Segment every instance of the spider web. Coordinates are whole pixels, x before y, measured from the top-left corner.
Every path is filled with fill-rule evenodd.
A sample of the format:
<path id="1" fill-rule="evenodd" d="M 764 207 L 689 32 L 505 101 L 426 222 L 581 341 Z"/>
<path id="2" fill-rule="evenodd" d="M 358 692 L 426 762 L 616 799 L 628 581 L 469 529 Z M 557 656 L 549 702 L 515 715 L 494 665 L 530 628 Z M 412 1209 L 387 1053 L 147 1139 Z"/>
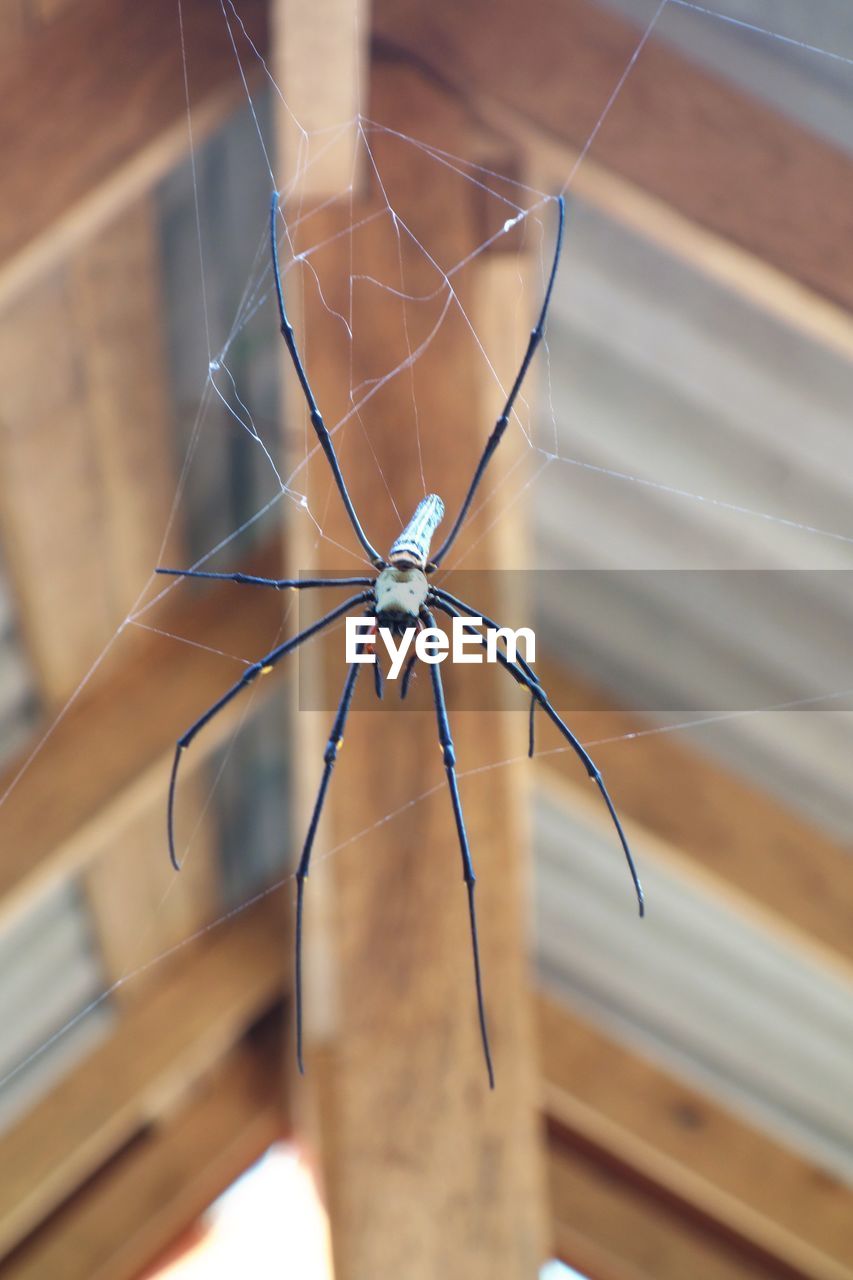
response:
<path id="1" fill-rule="evenodd" d="M 210 293 L 219 265 L 210 247 L 198 152 L 191 146 L 198 281 L 200 287 L 203 347 L 191 376 L 202 384 L 197 411 L 187 427 L 183 465 L 163 543 L 164 558 L 177 520 L 209 500 L 211 479 L 197 480 L 227 430 L 231 458 L 239 457 L 251 508 L 243 514 L 228 506 L 222 527 L 212 534 L 210 524 L 189 534 L 192 567 L 238 568 L 245 553 L 275 529 L 285 505 L 316 541 L 333 545 L 343 567 L 358 573 L 366 561 L 354 545 L 339 542 L 327 532 L 329 503 L 339 501 L 329 479 L 308 488 L 309 461 L 320 448 L 303 413 L 301 455 L 289 468 L 279 460 L 275 382 L 257 387 L 245 350 L 260 347 L 268 364 L 281 360 L 268 241 L 268 192 L 282 189 L 279 238 L 285 294 L 295 271 L 325 304 L 323 277 L 317 266 L 329 239 L 312 239 L 312 211 L 291 195 L 339 137 L 355 130 L 354 166 L 367 165 L 383 206 L 366 217 L 382 224 L 397 252 L 399 275 L 381 281 L 360 269 L 358 243 L 364 225 L 352 200 L 350 224 L 334 234 L 351 243 L 348 311 L 326 307 L 350 346 L 348 411 L 327 425 L 344 462 L 354 440 L 371 455 L 377 494 L 402 528 L 409 514 L 391 488 L 381 455 L 373 448 L 362 411 L 393 381 L 411 380 L 411 415 L 401 427 L 421 492 L 441 491 L 441 476 L 430 472 L 426 445 L 430 429 L 419 413 L 415 373 L 418 363 L 452 321 L 493 381 L 497 407 L 506 393 L 459 287 L 470 264 L 505 237 L 521 234 L 535 261 L 528 288 L 520 276 L 516 313 L 506 318 L 517 334 L 520 362 L 532 313 L 549 270 L 554 231 L 554 195 L 364 116 L 313 135 L 293 119 L 301 143 L 291 184 L 279 182 L 270 124 L 270 102 L 289 112 L 280 88 L 244 30 L 238 4 L 221 0 L 222 20 L 234 50 L 236 80 L 243 85 L 260 174 L 256 184 L 256 233 L 244 267 L 239 304 L 225 323 L 215 315 Z M 680 504 L 711 510 L 721 518 L 787 529 L 799 555 L 803 541 L 832 548 L 853 546 L 853 531 L 772 509 L 756 508 L 739 497 L 736 483 L 699 492 L 662 468 L 647 473 L 571 450 L 572 431 L 557 419 L 553 325 L 517 403 L 511 428 L 527 442 L 527 467 L 511 473 L 497 489 L 487 476 L 482 493 L 496 511 L 495 521 L 547 476 L 576 474 L 630 490 L 650 490 Z M 408 221 L 394 191 L 393 171 L 381 157 L 393 142 L 481 193 L 490 214 L 482 240 L 456 261 L 441 261 Z M 703 22 L 723 22 L 748 29 L 749 37 L 791 45 L 807 55 L 849 65 L 853 60 L 838 52 L 684 0 L 663 0 L 651 6 L 633 51 L 562 185 L 568 196 L 650 38 L 659 33 L 669 9 Z M 406 356 L 364 378 L 358 376 L 357 294 L 364 289 L 398 309 Z M 183 587 L 151 577 L 114 637 L 24 763 L 0 803 L 25 779 L 42 747 L 127 628 L 151 628 L 173 642 L 205 648 L 203 640 L 166 634 L 157 622 L 160 603 Z M 290 869 L 166 951 L 144 958 L 0 1080 L 2 1088 L 110 996 L 180 949 L 265 896 L 293 884 Z M 444 788 L 443 777 L 331 847 L 317 846 L 314 866 L 357 845 L 367 848 L 369 834 L 389 824 L 407 820 L 421 803 Z M 755 709 L 685 719 L 586 744 L 588 748 L 703 727 L 759 714 Z M 433 282 L 427 289 L 413 289 L 403 270 L 403 245 L 416 250 Z M 518 761 L 490 758 L 459 769 L 460 779 L 507 770 Z M 227 775 L 230 748 L 222 755 L 207 792 L 207 807 Z M 189 130 L 192 136 L 191 48 L 184 48 Z M 812 697 L 767 704 L 777 710 L 822 702 Z M 575 268 L 570 225 L 561 273 Z M 310 352 L 312 334 L 294 317 L 301 349 Z M 266 92 L 252 95 L 247 85 L 260 68 Z M 823 695 L 824 707 L 850 697 L 850 688 Z M 295 623 L 294 605 L 283 609 L 282 634 Z M 238 668 L 256 655 L 222 654 Z M 570 747 L 540 747 L 538 755 L 563 753 Z M 182 851 L 192 850 L 193 829 L 183 835 Z M 241 726 L 252 713 L 251 695 L 242 710 Z M 818 563 L 848 563 L 821 554 Z M 215 466 L 212 484 L 222 480 L 221 466 Z"/>

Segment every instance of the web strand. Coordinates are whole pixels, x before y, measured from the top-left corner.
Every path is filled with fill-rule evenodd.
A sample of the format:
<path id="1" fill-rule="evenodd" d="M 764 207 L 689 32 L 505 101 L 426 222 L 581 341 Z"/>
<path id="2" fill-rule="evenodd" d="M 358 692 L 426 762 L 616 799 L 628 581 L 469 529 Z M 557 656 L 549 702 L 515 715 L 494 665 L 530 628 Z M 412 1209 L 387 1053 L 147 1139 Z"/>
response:
<path id="1" fill-rule="evenodd" d="M 803 41 L 784 34 L 694 3 L 690 0 L 670 0 L 670 3 L 722 22 L 786 44 L 846 65 L 853 66 L 853 59 L 838 53 Z"/>

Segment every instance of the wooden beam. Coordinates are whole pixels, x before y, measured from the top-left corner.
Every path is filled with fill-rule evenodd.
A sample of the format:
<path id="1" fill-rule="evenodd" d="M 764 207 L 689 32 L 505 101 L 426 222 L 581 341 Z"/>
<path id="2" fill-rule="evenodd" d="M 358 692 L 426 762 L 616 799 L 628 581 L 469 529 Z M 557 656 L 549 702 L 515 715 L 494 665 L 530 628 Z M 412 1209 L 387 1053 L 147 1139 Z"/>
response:
<path id="1" fill-rule="evenodd" d="M 41 282 L 19 303 L 0 315 L 0 378 L 13 389 L 5 404 L 0 443 L 0 521 L 26 640 L 44 700 L 54 706 L 66 697 L 117 625 L 110 601 L 108 583 L 98 554 L 101 510 L 97 466 L 78 361 L 80 354 L 73 339 L 74 321 L 66 278 L 59 276 Z M 81 573 L 87 575 L 86 590 L 81 590 Z M 45 376 L 45 360 L 50 359 L 50 376 Z"/>
<path id="2" fill-rule="evenodd" d="M 150 1121 L 172 1108 L 194 1080 L 203 1075 L 282 994 L 286 970 L 281 901 L 271 898 L 245 912 L 162 964 L 159 983 L 148 999 L 125 1012 L 114 1033 L 0 1139 L 0 1166 L 4 1171 L 4 1193 L 0 1216 L 0 1255 L 5 1254 Z"/>
<path id="3" fill-rule="evenodd" d="M 390 688 L 384 709 L 352 712 L 306 892 L 308 1077 L 317 1094 L 336 1264 L 340 1277 L 368 1275 L 530 1277 L 542 1261 L 542 1202 L 526 981 L 523 876 L 515 797 L 480 780 L 464 782 L 462 794 L 478 881 L 480 935 L 498 1090 L 490 1095 L 477 1027 L 465 893 L 426 675 L 422 671 L 402 719 Z M 426 485 L 439 489 L 452 513 L 500 407 L 497 387 L 483 395 L 481 357 L 455 306 L 410 371 L 390 380 L 336 439 L 355 500 L 380 547 L 387 547 L 400 526 L 385 487 L 405 520 L 425 491 L 417 462 L 415 403 Z M 369 202 L 311 218 L 311 241 L 323 241 L 355 220 L 362 223 L 355 269 L 345 235 L 311 258 L 322 280 L 322 300 L 309 283 L 303 300 L 310 376 L 330 425 L 350 409 L 349 388 L 405 362 L 438 322 L 445 299 L 407 310 L 407 328 L 398 296 L 368 285 L 355 289 L 352 350 L 334 311 L 348 314 L 351 271 L 365 271 L 399 289 L 401 273 L 397 234 L 386 218 L 363 225 L 363 217 L 385 204 L 376 182 Z M 455 263 L 477 242 L 479 209 L 450 174 L 426 160 L 423 152 L 386 138 L 374 140 L 381 173 L 393 172 L 393 207 L 438 262 Z M 373 77 L 374 105 L 406 132 L 447 147 L 463 123 L 455 107 L 413 75 L 383 69 Z M 320 716 L 299 713 L 300 803 L 309 809 L 320 777 L 323 744 L 308 757 L 307 736 L 326 739 L 343 676 L 339 647 L 325 668 L 329 708 Z M 304 476 L 312 509 L 323 512 L 322 565 L 342 567 L 335 543 L 354 544 L 321 460 Z M 456 713 L 450 703 L 458 759 L 468 765 L 479 758 L 484 738 L 511 752 L 509 727 L 500 713 Z M 435 268 L 407 233 L 399 241 L 405 292 L 420 296 L 442 285 Z M 480 320 L 485 301 L 502 283 L 484 284 L 474 271 L 453 280 L 464 306 Z M 436 793 L 393 824 L 377 820 L 435 784 Z M 364 827 L 370 836 L 325 861 L 322 853 Z M 492 562 L 495 546 L 487 533 L 476 549 L 480 564 Z M 304 407 L 294 400 L 290 420 L 303 421 Z M 359 694 L 372 700 L 369 673 Z"/>
<path id="4" fill-rule="evenodd" d="M 28 0 L 28 8 L 31 23 L 43 26 L 53 21 L 66 9 L 72 5 L 79 2 L 79 0 Z"/>
<path id="5" fill-rule="evenodd" d="M 135 197 L 150 189 L 188 150 L 187 118 L 178 11 L 172 0 L 117 0 L 78 0 L 46 26 L 38 39 L 25 42 L 18 56 L 0 64 L 0 93 L 5 104 L 4 161 L 4 199 L 0 213 L 0 298 L 3 302 L 65 256 L 71 244 L 89 237 Z M 243 90 L 220 7 L 201 0 L 183 0 L 182 12 L 195 144 L 242 98 Z M 244 0 L 239 13 L 260 52 L 267 52 L 266 4 L 261 0 Z"/>
<path id="6" fill-rule="evenodd" d="M 83 875 L 83 884 L 99 949 L 105 985 L 111 985 L 183 941 L 217 915 L 219 870 L 216 825 L 206 803 L 209 789 L 198 774 L 188 776 L 182 787 L 182 804 L 186 812 L 201 814 L 192 842 L 192 855 L 178 877 L 164 853 L 164 796 L 153 793 L 145 806 L 128 815 L 124 822 L 111 828 L 89 847 Z M 160 981 L 157 965 L 144 969 L 133 982 L 119 987 L 112 999 L 117 1006 L 138 1002 L 147 992 L 149 986 Z"/>
<path id="7" fill-rule="evenodd" d="M 276 1101 L 272 1055 L 244 1047 L 231 1054 L 173 1118 L 145 1134 L 82 1189 L 2 1265 L 5 1280 L 41 1280 L 47 1276 L 62 1276 L 64 1280 L 133 1280 L 254 1161 L 282 1134 L 283 1119 Z"/>
<path id="8" fill-rule="evenodd" d="M 589 707 L 607 707 L 606 697 L 544 654 L 538 665 L 543 682 L 555 706 L 568 718 L 574 732 L 592 751 L 622 817 L 640 824 L 668 845 L 674 858 L 701 876 L 710 876 L 721 891 L 736 894 L 742 907 L 849 980 L 853 958 L 853 888 L 847 851 L 821 830 L 684 742 L 680 735 L 661 733 L 642 734 L 647 725 L 639 714 L 620 710 L 583 710 Z M 585 788 L 585 779 L 578 777 L 577 762 L 566 753 L 543 755 L 541 767 L 567 787 Z"/>
<path id="9" fill-rule="evenodd" d="M 555 1127 L 551 1144 L 561 1162 L 569 1136 L 657 1191 L 671 1206 L 680 1204 L 687 1218 L 700 1219 L 778 1264 L 816 1280 L 843 1280 L 853 1264 L 853 1192 L 833 1177 L 747 1124 L 702 1093 L 692 1089 L 600 1031 L 556 1000 L 540 995 L 537 1006 L 544 1111 Z M 570 1201 L 555 1205 L 557 1219 L 566 1229 L 582 1217 Z M 609 1240 L 620 1241 L 619 1233 L 610 1232 Z M 681 1274 L 706 1274 L 686 1268 Z"/>
<path id="10" fill-rule="evenodd" d="M 164 304 L 157 209 L 151 196 L 137 200 L 116 220 L 71 255 L 67 266 L 71 308 L 71 332 L 65 336 L 75 347 L 92 442 L 91 455 L 100 488 L 98 559 L 104 565 L 114 626 L 123 620 L 152 571 L 169 518 L 175 480 L 168 360 L 163 339 Z M 171 554 L 181 554 L 180 531 L 170 539 Z M 93 554 L 81 560 L 90 575 L 98 562 Z M 54 517 L 61 529 L 61 512 L 54 511 Z"/>
<path id="11" fill-rule="evenodd" d="M 60 272 L 35 284 L 25 299 L 7 308 L 0 318 L 0 375 L 17 390 L 7 401 L 0 441 L 0 512 L 21 614 L 44 700 L 51 706 L 63 702 L 126 615 L 151 572 L 167 522 L 174 479 L 167 368 L 161 337 L 160 265 L 153 203 L 143 199 L 74 254 Z"/>
<path id="12" fill-rule="evenodd" d="M 264 653 L 281 633 L 281 599 L 277 594 L 228 585 L 200 596 L 182 585 L 143 619 L 169 635 L 125 630 L 83 693 L 74 701 L 28 765 L 25 758 L 12 763 L 0 781 L 0 842 L 4 851 L 0 872 L 0 916 L 12 915 L 35 892 L 89 863 L 140 814 L 162 805 L 160 855 L 166 863 L 165 812 L 169 769 L 176 738 L 236 678 L 241 662 Z M 232 713 L 217 717 L 184 758 L 185 778 L 232 732 L 239 717 L 272 687 L 263 681 Z M 178 797 L 178 829 L 189 830 L 182 789 Z M 190 643 L 180 643 L 170 636 L 185 637 Z M 211 654 L 194 642 L 218 651 Z M 255 565 L 262 572 L 271 562 Z M 239 609 L 229 603 L 239 598 Z"/>
<path id="13" fill-rule="evenodd" d="M 812 1280 L 806 1273 L 794 1272 L 744 1249 L 708 1226 L 690 1219 L 650 1188 L 587 1149 L 586 1144 L 569 1142 L 551 1146 L 548 1163 L 551 1202 L 554 1219 L 553 1250 L 559 1257 L 596 1280 L 683 1280 L 686 1276 L 712 1280 Z"/>
<path id="14" fill-rule="evenodd" d="M 8 58 L 16 56 L 27 40 L 27 16 L 25 10 L 24 0 L 0 0 L 0 48 L 4 57 Z"/>
<path id="15" fill-rule="evenodd" d="M 847 359 L 853 358 L 853 314 L 845 307 L 790 275 L 787 266 L 773 264 L 676 209 L 665 200 L 586 155 L 573 180 L 572 192 L 601 213 L 669 253 L 717 284 L 743 298 L 757 308 L 810 339 L 830 347 Z M 544 129 L 534 125 L 518 111 L 495 103 L 482 103 L 481 110 L 490 127 L 510 138 L 528 156 L 532 184 L 546 190 L 572 171 L 579 157 L 579 151 Z"/>
<path id="16" fill-rule="evenodd" d="M 853 171 L 841 151 L 702 69 L 653 38 L 645 46 L 594 141 L 593 157 L 614 173 L 661 200 L 693 222 L 726 239 L 843 308 L 853 309 Z M 511 109 L 540 130 L 577 150 L 584 146 L 639 43 L 641 30 L 589 0 L 537 0 L 535 11 L 478 0 L 461 5 L 445 0 L 426 6 L 418 0 L 374 0 L 374 31 L 393 53 L 424 65 L 475 105 L 493 102 Z"/>
<path id="17" fill-rule="evenodd" d="M 164 309 L 155 203 L 144 196 L 101 233 L 72 254 L 67 270 L 75 361 L 81 376 L 88 441 L 87 483 L 96 489 L 97 526 L 91 530 L 90 546 L 74 548 L 77 565 L 85 565 L 86 591 L 79 591 L 79 570 L 69 576 L 78 593 L 65 600 L 64 620 L 73 601 L 78 612 L 87 612 L 95 578 L 103 585 L 109 606 L 109 632 L 92 637 L 97 651 L 128 614 L 157 560 L 164 531 L 168 526 L 175 475 L 167 362 L 161 335 Z M 85 882 L 110 982 L 184 938 L 209 919 L 215 899 L 216 860 L 211 822 L 204 820 L 194 839 L 194 853 L 188 874 L 177 883 L 167 860 L 149 856 L 162 842 L 162 798 L 153 797 L 146 811 L 124 826 L 120 838 L 93 852 Z M 52 568 L 58 557 L 41 545 L 33 572 L 23 578 L 19 594 L 24 602 L 33 583 L 38 584 L 47 618 L 57 616 L 49 596 L 68 586 Z M 52 660 L 57 649 L 65 666 L 77 659 L 77 675 L 94 656 L 69 651 L 66 630 L 52 625 L 38 636 L 43 650 L 48 639 Z M 67 537 L 61 500 L 68 487 L 64 476 L 50 524 L 60 542 Z M 181 528 L 170 536 L 170 556 L 183 563 Z M 195 788 L 196 811 L 205 814 L 204 800 Z M 40 475 L 51 470 L 51 456 L 43 457 Z M 191 805 L 190 785 L 184 791 L 184 804 Z"/>
<path id="18" fill-rule="evenodd" d="M 278 0 L 273 6 L 275 64 L 285 98 L 279 118 L 282 134 L 279 151 L 282 157 L 283 188 L 290 199 L 321 199 L 346 194 L 364 171 L 363 155 L 359 158 L 359 117 L 364 111 L 368 97 L 370 14 L 370 0 L 317 0 L 311 5 L 295 5 Z"/>

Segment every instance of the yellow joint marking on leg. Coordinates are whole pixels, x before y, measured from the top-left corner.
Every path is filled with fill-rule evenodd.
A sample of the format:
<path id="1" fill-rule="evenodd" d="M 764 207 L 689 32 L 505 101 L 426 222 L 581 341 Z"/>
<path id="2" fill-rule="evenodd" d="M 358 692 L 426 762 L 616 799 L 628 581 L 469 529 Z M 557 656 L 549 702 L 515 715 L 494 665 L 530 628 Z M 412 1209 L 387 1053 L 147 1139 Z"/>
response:
<path id="1" fill-rule="evenodd" d="M 338 749 L 339 750 L 342 746 L 344 741 L 344 737 L 340 737 L 337 741 L 336 745 L 336 749 Z"/>
<path id="2" fill-rule="evenodd" d="M 273 670 L 273 666 L 270 664 L 261 667 L 261 674 L 264 675 L 269 674 Z"/>

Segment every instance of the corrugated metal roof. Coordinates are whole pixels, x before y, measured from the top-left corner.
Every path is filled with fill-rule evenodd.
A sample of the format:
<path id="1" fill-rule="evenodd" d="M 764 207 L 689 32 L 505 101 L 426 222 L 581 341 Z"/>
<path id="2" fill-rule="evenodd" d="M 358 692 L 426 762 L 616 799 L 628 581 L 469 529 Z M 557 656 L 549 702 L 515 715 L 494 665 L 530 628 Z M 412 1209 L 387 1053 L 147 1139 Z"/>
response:
<path id="1" fill-rule="evenodd" d="M 50 889 L 0 930 L 0 1083 L 0 1130 L 7 1126 L 89 1051 L 106 1034 L 113 1021 L 108 1001 L 101 1000 L 106 984 L 85 901 L 73 882 Z"/>

